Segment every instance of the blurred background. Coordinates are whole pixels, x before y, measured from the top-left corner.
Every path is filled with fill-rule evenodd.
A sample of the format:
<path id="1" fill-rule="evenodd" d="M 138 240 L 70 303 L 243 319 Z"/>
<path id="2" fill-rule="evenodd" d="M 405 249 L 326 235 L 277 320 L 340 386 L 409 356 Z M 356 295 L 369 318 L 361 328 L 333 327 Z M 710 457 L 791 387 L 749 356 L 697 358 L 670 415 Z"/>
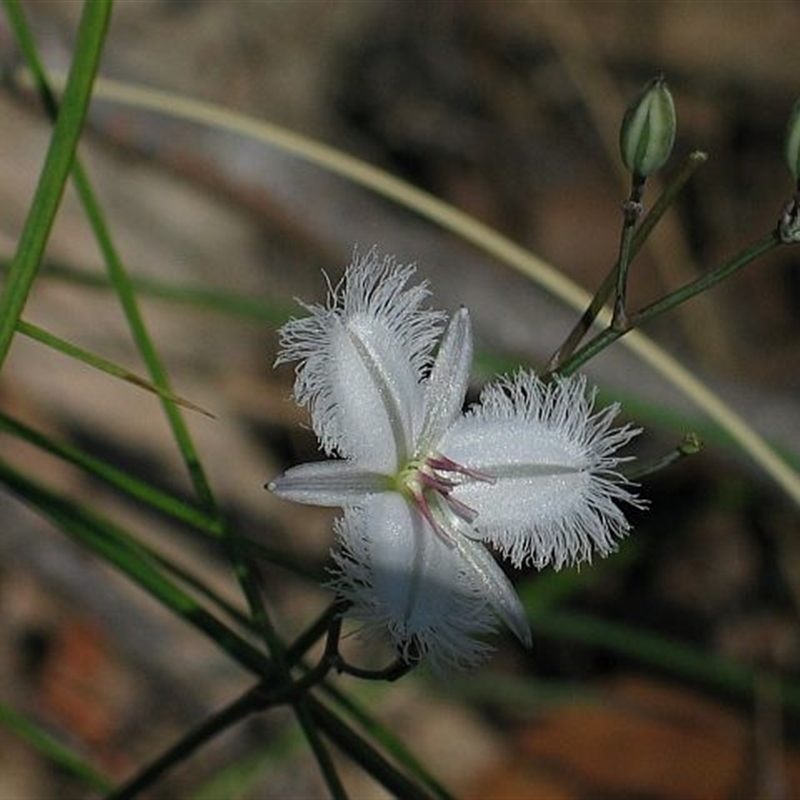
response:
<path id="1" fill-rule="evenodd" d="M 795 60 L 800 8 L 794 0 L 692 3 L 417 1 L 242 2 L 117 0 L 101 75 L 179 93 L 294 129 L 378 165 L 468 212 L 541 256 L 591 292 L 615 261 L 625 184 L 615 144 L 625 103 L 652 75 L 665 74 L 676 103 L 680 128 L 668 177 L 695 148 L 710 155 L 634 266 L 630 289 L 634 308 L 675 288 L 771 230 L 794 190 L 781 153 L 786 118 L 800 91 Z M 666 452 L 690 429 L 708 435 L 704 451 L 643 483 L 652 510 L 636 516 L 634 535 L 618 555 L 555 581 L 550 574 L 521 576 L 526 595 L 565 615 L 532 617 L 535 648 L 526 654 L 505 640 L 487 667 L 445 685 L 419 674 L 387 687 L 344 681 L 459 797 L 607 799 L 800 797 L 800 705 L 781 696 L 774 678 L 800 679 L 800 529 L 797 509 L 766 477 L 716 436 L 679 394 L 618 345 L 587 368 L 607 396 L 623 400 L 627 416 L 647 428 L 638 451 L 645 459 Z M 279 502 L 263 491 L 264 481 L 291 464 L 314 457 L 316 443 L 290 400 L 291 369 L 272 370 L 278 321 L 297 308 L 292 298 L 323 299 L 322 269 L 336 281 L 355 247 L 380 249 L 417 264 L 439 307 L 470 306 L 482 359 L 475 377 L 476 393 L 495 359 L 541 367 L 569 330 L 576 313 L 514 272 L 400 207 L 262 144 L 149 112 L 97 102 L 81 150 L 127 267 L 145 284 L 145 314 L 179 392 L 217 417 L 189 416 L 219 501 L 243 533 L 319 568 L 326 564 L 331 514 Z M 7 495 L 0 495 L 0 695 L 120 780 L 246 686 L 249 679 L 200 638 Z M 798 463 L 800 456 L 800 250 L 784 248 L 646 330 Z M 0 384 L 2 409 L 175 492 L 189 491 L 157 401 L 18 336 Z M 290 717 L 276 712 L 243 725 L 176 772 L 154 797 L 323 797 L 324 789 Z M 48 268 L 28 306 L 26 319 L 141 372 L 122 316 L 111 293 L 62 278 L 65 269 L 102 274 L 102 262 L 76 198 L 68 192 L 48 250 Z M 12 257 L 47 146 L 50 129 L 34 98 L 12 80 L 0 90 L 0 259 Z M 227 597 L 238 600 L 228 568 L 208 545 L 119 500 L 71 469 L 5 435 L 0 442 L 5 457 L 107 511 L 194 568 Z M 0 728 L 0 798 L 85 797 L 81 787 Z M 311 620 L 328 599 L 321 588 L 264 564 L 266 597 L 287 637 Z M 81 4 L 68 0 L 24 3 L 49 68 L 67 69 Z M 706 654 L 704 680 L 661 656 L 647 659 L 616 642 L 604 623 L 630 626 Z M 174 286 L 258 300 L 262 311 L 229 315 L 164 296 Z M 713 675 L 717 657 L 758 669 L 751 691 L 733 691 Z M 354 798 L 384 796 L 344 759 L 342 768 Z M 4 19 L 0 19 L 0 55 L 7 75 L 21 63 Z"/>

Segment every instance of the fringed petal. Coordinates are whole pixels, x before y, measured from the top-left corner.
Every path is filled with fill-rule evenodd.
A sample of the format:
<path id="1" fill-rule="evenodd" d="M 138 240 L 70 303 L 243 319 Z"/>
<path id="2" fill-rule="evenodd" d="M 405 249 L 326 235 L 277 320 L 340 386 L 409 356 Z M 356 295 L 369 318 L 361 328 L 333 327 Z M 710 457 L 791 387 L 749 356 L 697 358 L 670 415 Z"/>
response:
<path id="1" fill-rule="evenodd" d="M 613 550 L 618 539 L 630 529 L 619 503 L 639 506 L 643 505 L 615 468 L 625 459 L 613 455 L 639 431 L 631 427 L 611 428 L 618 407 L 612 406 L 594 414 L 594 395 L 586 395 L 586 381 L 581 377 L 558 379 L 547 385 L 530 372 L 521 372 L 512 378 L 499 381 L 485 388 L 479 404 L 453 426 L 441 443 L 441 452 L 458 463 L 496 478 L 494 485 L 483 481 L 467 481 L 454 488 L 453 496 L 477 512 L 470 536 L 492 543 L 517 566 L 525 564 L 561 566 L 590 559 L 594 552 L 604 555 Z"/>
<path id="2" fill-rule="evenodd" d="M 430 354 L 441 329 L 443 314 L 419 307 L 429 293 L 425 284 L 405 287 L 414 270 L 413 265 L 400 266 L 391 257 L 380 258 L 375 247 L 363 256 L 356 256 L 341 282 L 331 290 L 327 304 L 306 306 L 310 316 L 289 321 L 280 331 L 281 351 L 276 364 L 298 361 L 294 394 L 297 404 L 309 407 L 313 427 L 325 452 L 358 459 L 366 469 L 394 471 L 399 460 L 407 457 L 423 414 L 423 392 L 421 383 L 430 363 Z"/>
<path id="3" fill-rule="evenodd" d="M 373 497 L 360 508 L 347 510 L 337 526 L 337 545 L 333 553 L 337 572 L 332 587 L 353 604 L 348 614 L 365 623 L 367 635 L 388 633 L 399 655 L 408 661 L 424 656 L 439 671 L 473 666 L 488 656 L 492 648 L 478 637 L 495 629 L 495 617 L 483 593 L 484 585 L 475 579 L 473 567 L 465 563 L 458 550 L 445 544 L 430 528 L 416 510 L 395 493 Z"/>

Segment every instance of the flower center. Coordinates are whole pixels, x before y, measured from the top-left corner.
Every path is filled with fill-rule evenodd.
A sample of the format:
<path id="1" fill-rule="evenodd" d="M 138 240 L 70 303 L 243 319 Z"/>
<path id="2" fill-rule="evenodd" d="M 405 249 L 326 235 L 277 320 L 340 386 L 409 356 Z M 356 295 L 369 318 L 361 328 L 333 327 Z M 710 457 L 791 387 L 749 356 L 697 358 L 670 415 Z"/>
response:
<path id="1" fill-rule="evenodd" d="M 470 506 L 454 497 L 452 493 L 455 488 L 470 481 L 478 481 L 492 484 L 496 483 L 496 477 L 461 465 L 441 454 L 432 454 L 427 456 L 414 458 L 399 472 L 397 478 L 398 490 L 414 504 L 439 537 L 449 546 L 454 545 L 454 532 L 451 525 L 446 524 L 451 514 L 468 524 L 473 524 L 479 513 Z"/>

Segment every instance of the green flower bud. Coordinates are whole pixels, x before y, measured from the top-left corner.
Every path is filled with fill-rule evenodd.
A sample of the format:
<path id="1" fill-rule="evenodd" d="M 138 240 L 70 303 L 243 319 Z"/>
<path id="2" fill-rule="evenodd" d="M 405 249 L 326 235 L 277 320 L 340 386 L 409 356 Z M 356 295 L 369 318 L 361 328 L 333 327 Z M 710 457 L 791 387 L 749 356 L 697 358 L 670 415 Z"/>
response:
<path id="1" fill-rule="evenodd" d="M 651 80 L 642 90 L 626 111 L 620 130 L 620 147 L 622 159 L 626 167 L 633 175 L 644 178 L 661 168 L 670 156 L 674 144 L 676 128 L 676 116 L 673 100 L 663 75 Z"/>
<path id="2" fill-rule="evenodd" d="M 791 112 L 787 126 L 784 144 L 784 155 L 790 172 L 796 181 L 800 180 L 800 99 L 798 99 Z"/>

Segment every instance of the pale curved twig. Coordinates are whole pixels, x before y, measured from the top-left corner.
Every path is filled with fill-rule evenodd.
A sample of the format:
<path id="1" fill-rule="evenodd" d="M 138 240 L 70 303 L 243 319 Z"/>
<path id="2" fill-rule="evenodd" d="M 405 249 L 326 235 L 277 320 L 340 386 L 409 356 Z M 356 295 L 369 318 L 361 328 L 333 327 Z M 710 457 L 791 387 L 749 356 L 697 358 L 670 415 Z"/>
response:
<path id="1" fill-rule="evenodd" d="M 476 219 L 410 184 L 337 149 L 273 124 L 181 95 L 99 77 L 94 84 L 94 98 L 152 111 L 234 133 L 275 147 L 299 159 L 316 165 L 391 200 L 448 230 L 528 277 L 563 302 L 581 313 L 591 299 L 587 292 L 548 263 Z M 668 381 L 674 385 L 721 428 L 800 506 L 800 477 L 753 428 L 681 363 L 639 331 L 631 331 L 621 342 Z M 598 316 L 598 324 L 609 324 L 610 315 L 605 311 Z M 53 81 L 58 86 L 60 79 L 56 76 Z"/>

